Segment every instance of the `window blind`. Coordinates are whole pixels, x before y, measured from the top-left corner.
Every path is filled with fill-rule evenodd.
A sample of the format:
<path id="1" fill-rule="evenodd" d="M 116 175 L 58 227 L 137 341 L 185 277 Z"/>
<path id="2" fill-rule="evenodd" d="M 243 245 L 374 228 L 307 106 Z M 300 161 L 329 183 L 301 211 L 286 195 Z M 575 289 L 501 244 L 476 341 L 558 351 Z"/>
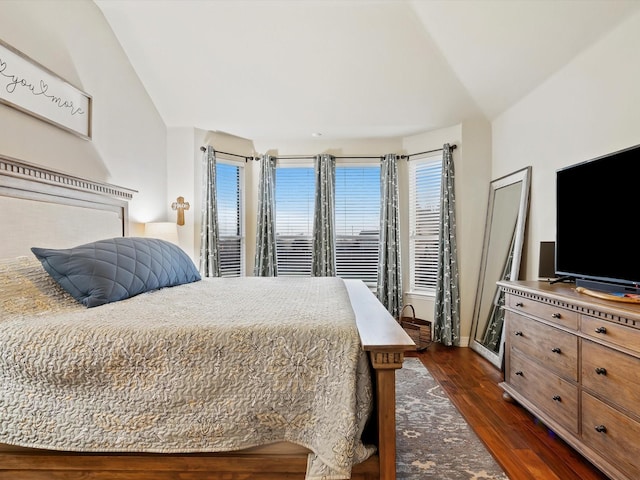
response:
<path id="1" fill-rule="evenodd" d="M 440 205 L 442 166 L 442 156 L 440 154 L 422 159 L 410 160 L 409 165 L 410 229 L 410 290 L 416 292 L 435 293 L 438 263 Z"/>
<path id="2" fill-rule="evenodd" d="M 221 277 L 233 277 L 242 276 L 244 271 L 244 241 L 242 223 L 243 214 L 242 207 L 242 190 L 241 173 L 243 167 L 218 161 L 216 165 L 216 186 L 218 217 L 220 263 Z"/>
<path id="3" fill-rule="evenodd" d="M 336 166 L 336 259 L 337 275 L 343 278 L 361 279 L 370 287 L 374 288 L 377 283 L 377 271 L 379 255 L 380 195 L 380 165 L 369 165 L 353 167 L 349 166 Z"/>
<path id="4" fill-rule="evenodd" d="M 278 275 L 297 275 L 310 276 L 312 259 L 312 240 L 314 197 L 314 171 L 313 166 L 305 167 L 285 167 L 277 166 L 276 171 L 275 201 L 276 205 L 276 240 Z"/>

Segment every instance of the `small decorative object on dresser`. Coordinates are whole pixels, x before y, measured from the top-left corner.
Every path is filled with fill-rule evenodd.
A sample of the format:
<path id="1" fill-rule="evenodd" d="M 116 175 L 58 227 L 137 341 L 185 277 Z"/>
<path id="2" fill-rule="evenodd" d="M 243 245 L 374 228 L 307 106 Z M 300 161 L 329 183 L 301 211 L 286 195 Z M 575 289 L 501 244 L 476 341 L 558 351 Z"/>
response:
<path id="1" fill-rule="evenodd" d="M 630 480 L 640 478 L 640 401 L 640 305 L 611 301 L 582 294 L 571 285 L 542 282 L 519 282 L 499 281 L 499 285 L 505 293 L 505 311 L 506 333 L 504 381 L 501 385 L 505 392 L 505 398 L 512 398 L 531 412 L 613 480 Z"/>

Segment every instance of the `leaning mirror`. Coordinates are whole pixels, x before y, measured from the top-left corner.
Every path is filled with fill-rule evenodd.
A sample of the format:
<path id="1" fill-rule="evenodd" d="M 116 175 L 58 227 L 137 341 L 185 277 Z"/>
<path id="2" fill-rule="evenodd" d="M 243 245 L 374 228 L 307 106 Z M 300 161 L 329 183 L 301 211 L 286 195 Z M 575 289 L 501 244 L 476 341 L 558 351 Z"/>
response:
<path id="1" fill-rule="evenodd" d="M 492 181 L 490 185 L 489 199 L 482 254 L 471 332 L 470 347 L 497 367 L 501 369 L 504 345 L 503 330 L 504 312 L 501 307 L 504 303 L 504 296 L 495 283 L 499 280 L 517 280 L 519 275 L 528 206 L 531 166 Z"/>

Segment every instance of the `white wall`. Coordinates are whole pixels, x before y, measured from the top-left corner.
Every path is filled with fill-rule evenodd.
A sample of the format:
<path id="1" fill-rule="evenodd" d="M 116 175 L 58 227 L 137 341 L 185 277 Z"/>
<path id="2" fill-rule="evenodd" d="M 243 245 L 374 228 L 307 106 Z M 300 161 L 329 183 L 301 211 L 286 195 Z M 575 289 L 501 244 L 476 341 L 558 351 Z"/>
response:
<path id="1" fill-rule="evenodd" d="M 86 140 L 0 103 L 0 154 L 81 176 L 138 190 L 129 206 L 132 225 L 131 234 L 140 233 L 139 223 L 154 220 L 163 220 L 166 214 L 166 129 L 158 113 L 101 13 L 94 3 L 88 0 L 29 1 L 13 0 L 1 0 L 0 5 L 0 39 L 90 95 L 93 100 L 93 139 Z"/>
<path id="2" fill-rule="evenodd" d="M 640 43 L 640 14 L 635 14 L 551 77 L 546 82 L 492 122 L 493 152 L 493 176 L 498 177 L 528 165 L 532 165 L 532 185 L 523 277 L 527 279 L 538 279 L 539 242 L 555 240 L 555 171 L 559 168 L 586 160 L 640 143 L 640 62 L 637 57 Z"/>

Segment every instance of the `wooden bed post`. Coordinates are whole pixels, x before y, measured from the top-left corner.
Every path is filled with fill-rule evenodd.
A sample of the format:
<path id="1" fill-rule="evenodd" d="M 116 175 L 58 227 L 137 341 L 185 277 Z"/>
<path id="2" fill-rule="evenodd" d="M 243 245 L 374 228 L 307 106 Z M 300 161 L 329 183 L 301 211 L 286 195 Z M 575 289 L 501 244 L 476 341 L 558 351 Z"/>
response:
<path id="1" fill-rule="evenodd" d="M 380 480 L 396 480 L 396 430 L 395 407 L 395 370 L 402 367 L 404 356 L 402 351 L 391 352 L 371 351 L 370 356 L 372 365 L 375 370 L 377 410 L 378 434 L 378 444 L 380 468 Z"/>

